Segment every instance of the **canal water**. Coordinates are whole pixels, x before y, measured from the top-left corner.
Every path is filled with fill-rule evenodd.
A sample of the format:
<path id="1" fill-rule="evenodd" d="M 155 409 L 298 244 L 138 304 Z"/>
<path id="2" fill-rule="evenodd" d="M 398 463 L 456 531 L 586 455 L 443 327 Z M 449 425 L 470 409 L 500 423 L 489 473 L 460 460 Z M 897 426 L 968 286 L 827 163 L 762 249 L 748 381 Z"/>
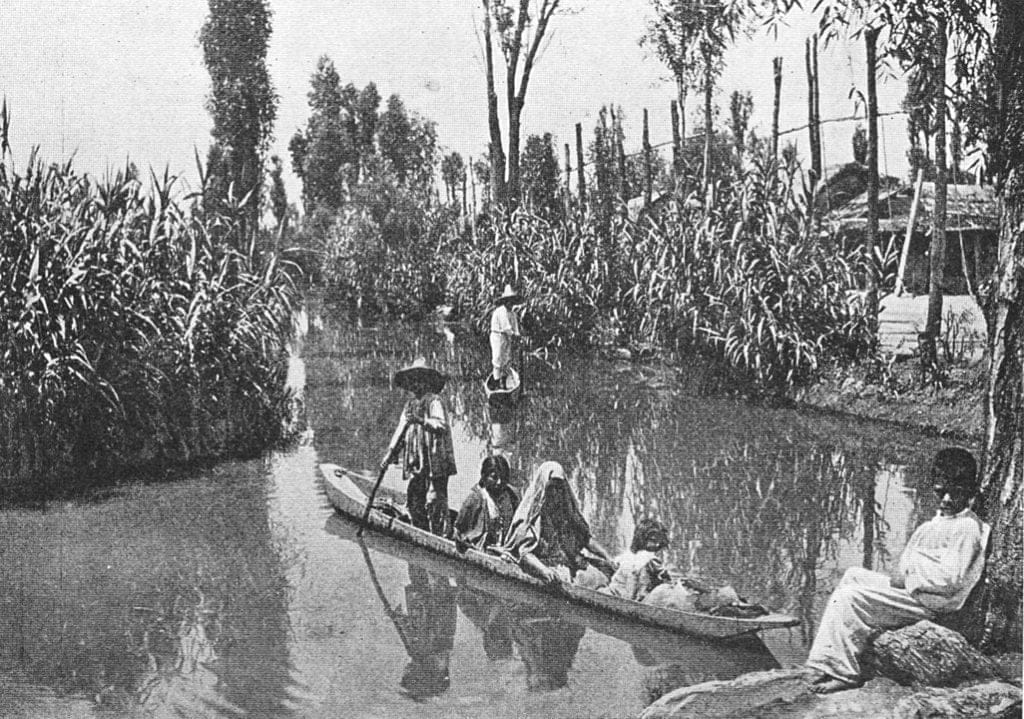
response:
<path id="1" fill-rule="evenodd" d="M 225 463 L 173 482 L 154 477 L 44 506 L 0 509 L 0 716 L 9 717 L 615 717 L 632 716 L 661 693 L 677 686 L 802 662 L 826 597 L 847 566 L 887 569 L 896 559 L 912 528 L 935 510 L 921 470 L 941 442 L 909 430 L 807 411 L 759 406 L 722 395 L 710 370 L 698 364 L 680 370 L 560 353 L 536 356 L 524 366 L 525 397 L 513 411 L 490 411 L 480 384 L 489 363 L 482 340 L 456 325 L 363 327 L 320 313 L 303 317 L 289 376 L 296 393 L 295 443 L 258 460 Z M 637 518 L 656 515 L 671 528 L 670 563 L 804 621 L 800 628 L 765 633 L 760 640 L 727 645 L 690 640 L 510 594 L 461 568 L 368 532 L 360 542 L 353 525 L 330 509 L 320 488 L 319 464 L 329 462 L 372 473 L 392 433 L 406 396 L 391 385 L 392 372 L 421 355 L 452 377 L 443 393 L 452 417 L 458 471 L 451 483 L 451 504 L 457 507 L 475 481 L 482 458 L 497 451 L 508 455 L 520 485 L 539 462 L 553 458 L 565 466 L 597 538 L 613 552 L 627 548 Z M 395 467 L 384 483 L 402 489 Z"/>

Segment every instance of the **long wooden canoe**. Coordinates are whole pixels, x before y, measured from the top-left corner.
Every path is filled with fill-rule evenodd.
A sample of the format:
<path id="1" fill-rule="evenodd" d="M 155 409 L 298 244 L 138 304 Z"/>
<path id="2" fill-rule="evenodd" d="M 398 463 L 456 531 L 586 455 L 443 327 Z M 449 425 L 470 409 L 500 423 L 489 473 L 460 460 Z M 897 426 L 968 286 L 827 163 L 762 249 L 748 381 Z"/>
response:
<path id="1" fill-rule="evenodd" d="M 367 523 L 370 528 L 434 552 L 483 569 L 538 591 L 557 594 L 562 599 L 589 608 L 677 633 L 706 638 L 731 638 L 765 630 L 792 627 L 800 623 L 799 619 L 790 615 L 772 614 L 751 618 L 722 617 L 698 612 L 689 612 L 659 607 L 608 595 L 580 586 L 564 583 L 552 588 L 522 570 L 515 564 L 498 557 L 471 549 L 459 553 L 453 541 L 431 534 L 374 508 L 368 515 Z M 366 508 L 367 494 L 360 486 L 370 484 L 366 479 L 337 465 L 321 464 L 325 490 L 329 501 L 340 513 L 357 521 L 361 519 Z M 396 495 L 385 490 L 380 496 Z"/>

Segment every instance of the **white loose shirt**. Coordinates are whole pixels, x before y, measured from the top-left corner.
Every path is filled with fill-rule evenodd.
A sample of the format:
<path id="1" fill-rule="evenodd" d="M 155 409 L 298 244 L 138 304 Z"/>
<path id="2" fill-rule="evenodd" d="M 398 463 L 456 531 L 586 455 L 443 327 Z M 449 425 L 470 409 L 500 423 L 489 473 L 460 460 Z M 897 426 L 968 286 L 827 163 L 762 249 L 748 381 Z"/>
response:
<path id="1" fill-rule="evenodd" d="M 968 508 L 953 516 L 938 514 L 915 530 L 901 556 L 898 571 L 904 579 L 905 587 L 917 601 L 932 611 L 944 613 L 960 610 L 982 573 L 990 527 Z"/>

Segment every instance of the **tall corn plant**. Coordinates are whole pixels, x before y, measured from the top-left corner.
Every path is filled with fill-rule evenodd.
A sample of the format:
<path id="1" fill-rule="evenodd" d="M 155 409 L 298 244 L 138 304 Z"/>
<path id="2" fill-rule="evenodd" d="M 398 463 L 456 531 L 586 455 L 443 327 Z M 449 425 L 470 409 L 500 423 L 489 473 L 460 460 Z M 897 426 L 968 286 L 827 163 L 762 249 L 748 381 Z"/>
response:
<path id="1" fill-rule="evenodd" d="M 283 351 L 289 335 L 293 288 L 277 262 L 212 241 L 235 227 L 231 216 L 192 215 L 175 202 L 172 177 L 153 177 L 147 194 L 130 167 L 100 181 L 76 173 L 70 165 L 45 165 L 32 156 L 24 176 L 0 166 L 0 433 L 0 488 L 40 484 L 52 479 L 156 459 L 177 461 L 251 451 L 277 434 L 283 409 Z"/>
<path id="2" fill-rule="evenodd" d="M 785 391 L 810 377 L 825 361 L 844 354 L 855 355 L 871 349 L 871 330 L 860 307 L 847 299 L 851 290 L 856 289 L 870 259 L 859 247 L 840 255 L 812 230 L 809 191 L 796 192 L 795 168 L 791 166 L 778 175 L 772 162 L 762 162 L 737 180 L 730 193 L 718 193 L 720 201 L 708 211 L 681 209 L 669 215 L 662 224 L 647 227 L 634 244 L 637 250 L 626 269 L 629 279 L 622 298 L 636 317 L 635 325 L 646 340 L 661 344 L 706 346 L 720 355 L 729 365 L 748 374 L 766 389 Z"/>

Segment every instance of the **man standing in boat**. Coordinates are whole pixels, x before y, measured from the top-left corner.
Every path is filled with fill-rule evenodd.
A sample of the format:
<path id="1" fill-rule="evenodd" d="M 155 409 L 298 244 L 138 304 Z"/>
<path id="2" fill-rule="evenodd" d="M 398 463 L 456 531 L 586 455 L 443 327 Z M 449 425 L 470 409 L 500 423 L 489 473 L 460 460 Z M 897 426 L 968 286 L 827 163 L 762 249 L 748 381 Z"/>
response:
<path id="1" fill-rule="evenodd" d="M 453 446 L 447 411 L 439 394 L 446 381 L 445 375 L 427 366 L 425 359 L 420 358 L 394 374 L 394 384 L 413 393 L 414 397 L 407 402 L 398 425 L 381 464 L 382 469 L 391 463 L 400 460 L 404 479 L 408 482 L 407 497 L 407 508 L 414 526 L 428 530 L 440 536 L 447 536 L 450 523 L 448 508 L 448 482 L 450 476 L 456 474 Z"/>
<path id="2" fill-rule="evenodd" d="M 521 337 L 519 320 L 512 306 L 522 302 L 521 296 L 512 289 L 511 285 L 506 284 L 502 295 L 498 297 L 496 301 L 497 305 L 491 316 L 490 340 L 492 359 L 491 383 L 495 389 L 504 388 L 509 366 L 512 358 L 512 351 L 515 339 Z"/>

